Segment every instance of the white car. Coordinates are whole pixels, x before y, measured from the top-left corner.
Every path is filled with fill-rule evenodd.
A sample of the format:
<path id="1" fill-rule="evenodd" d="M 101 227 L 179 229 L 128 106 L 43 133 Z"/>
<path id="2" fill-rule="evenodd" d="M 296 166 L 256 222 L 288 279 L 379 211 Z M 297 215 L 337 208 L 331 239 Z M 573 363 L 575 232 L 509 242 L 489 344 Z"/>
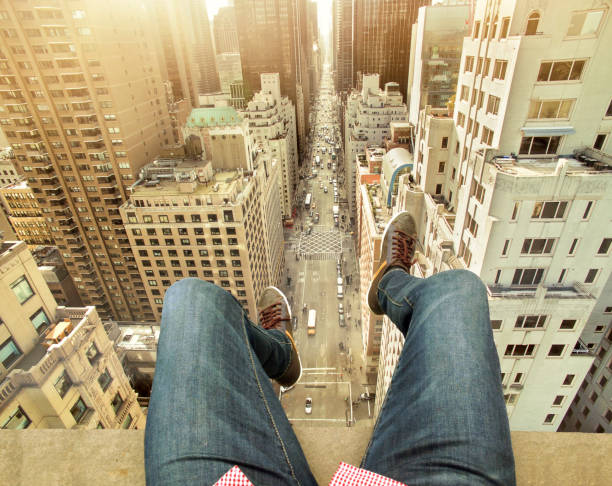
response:
<path id="1" fill-rule="evenodd" d="M 305 408 L 305 413 L 307 414 L 311 414 L 312 412 L 312 398 L 308 397 L 307 399 L 306 397 Z"/>

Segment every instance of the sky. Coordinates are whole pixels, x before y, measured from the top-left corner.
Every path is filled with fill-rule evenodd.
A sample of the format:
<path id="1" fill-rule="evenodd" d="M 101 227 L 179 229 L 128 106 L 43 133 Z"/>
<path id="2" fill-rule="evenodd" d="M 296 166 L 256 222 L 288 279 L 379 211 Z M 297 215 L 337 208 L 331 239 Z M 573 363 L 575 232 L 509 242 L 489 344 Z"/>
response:
<path id="1" fill-rule="evenodd" d="M 331 12 L 332 0 L 315 0 L 318 5 L 318 22 L 320 34 L 323 36 L 327 35 L 331 28 L 332 17 Z M 208 15 L 211 21 L 221 7 L 231 4 L 229 0 L 206 0 Z"/>

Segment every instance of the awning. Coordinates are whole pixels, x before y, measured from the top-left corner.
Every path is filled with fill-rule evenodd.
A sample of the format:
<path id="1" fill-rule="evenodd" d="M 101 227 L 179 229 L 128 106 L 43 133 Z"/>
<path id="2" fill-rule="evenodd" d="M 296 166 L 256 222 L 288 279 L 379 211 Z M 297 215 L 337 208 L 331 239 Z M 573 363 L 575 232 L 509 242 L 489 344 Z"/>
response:
<path id="1" fill-rule="evenodd" d="M 575 133 L 575 129 L 570 126 L 541 127 L 525 127 L 521 128 L 521 130 L 525 136 L 555 136 L 566 135 Z"/>

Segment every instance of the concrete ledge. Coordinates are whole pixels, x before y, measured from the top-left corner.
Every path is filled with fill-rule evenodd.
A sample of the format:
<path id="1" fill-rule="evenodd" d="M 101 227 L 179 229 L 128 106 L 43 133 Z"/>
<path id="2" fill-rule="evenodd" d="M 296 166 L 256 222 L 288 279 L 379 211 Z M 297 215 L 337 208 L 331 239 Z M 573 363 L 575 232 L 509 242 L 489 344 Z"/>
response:
<path id="1" fill-rule="evenodd" d="M 104 430 L 88 430 L 76 431 L 41 429 L 29 431 L 0 431 L 0 468 L 3 472 L 2 484 L 14 486 L 88 485 L 145 486 L 143 458 L 144 431 Z M 514 432 L 512 436 L 516 460 L 518 485 L 596 485 L 609 484 L 612 473 L 612 434 L 601 434 Z M 296 425 L 295 430 L 310 463 L 315 476 L 321 485 L 327 485 L 340 460 L 358 466 L 370 436 L 370 427 L 358 425 L 352 428 L 333 426 L 312 426 Z"/>

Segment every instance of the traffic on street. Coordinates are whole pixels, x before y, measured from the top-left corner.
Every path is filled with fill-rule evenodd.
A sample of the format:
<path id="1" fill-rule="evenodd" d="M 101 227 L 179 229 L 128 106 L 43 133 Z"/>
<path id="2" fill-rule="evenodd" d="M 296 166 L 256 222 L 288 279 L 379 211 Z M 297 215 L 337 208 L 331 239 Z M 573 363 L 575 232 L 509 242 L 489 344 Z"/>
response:
<path id="1" fill-rule="evenodd" d="M 285 229 L 285 244 L 286 276 L 282 288 L 291 303 L 294 329 L 293 333 L 300 355 L 303 371 L 299 382 L 288 390 L 280 389 L 280 399 L 291 422 L 308 421 L 314 424 L 336 422 L 340 425 L 352 426 L 357 420 L 370 420 L 373 415 L 373 387 L 366 384 L 362 354 L 358 287 L 358 273 L 352 230 L 348 222 L 342 155 L 342 145 L 338 115 L 338 107 L 328 65 L 322 78 L 318 99 L 313 104 L 307 159 L 303 160 L 300 169 L 297 203 L 298 209 L 291 227 Z"/>

